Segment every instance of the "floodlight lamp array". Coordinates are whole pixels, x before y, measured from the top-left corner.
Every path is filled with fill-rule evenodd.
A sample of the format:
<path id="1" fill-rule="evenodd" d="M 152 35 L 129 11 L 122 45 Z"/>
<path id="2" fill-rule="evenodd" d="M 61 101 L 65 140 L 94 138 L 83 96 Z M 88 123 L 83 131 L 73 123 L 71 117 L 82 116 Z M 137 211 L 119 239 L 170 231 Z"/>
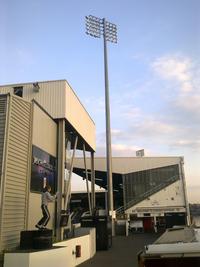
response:
<path id="1" fill-rule="evenodd" d="M 114 43 L 117 43 L 117 26 L 114 24 L 106 21 L 105 26 L 105 30 L 106 40 Z"/>
<path id="2" fill-rule="evenodd" d="M 96 38 L 100 38 L 103 33 L 103 30 L 102 19 L 98 18 L 94 16 L 90 15 L 91 16 L 86 16 L 86 34 L 90 35 Z"/>
<path id="3" fill-rule="evenodd" d="M 117 43 L 117 27 L 115 24 L 105 21 L 105 19 L 101 19 L 97 17 L 90 15 L 85 17 L 86 19 L 86 34 L 90 35 L 96 38 L 100 38 L 102 36 L 100 35 L 105 35 L 106 41 L 111 41 L 109 42 Z"/>

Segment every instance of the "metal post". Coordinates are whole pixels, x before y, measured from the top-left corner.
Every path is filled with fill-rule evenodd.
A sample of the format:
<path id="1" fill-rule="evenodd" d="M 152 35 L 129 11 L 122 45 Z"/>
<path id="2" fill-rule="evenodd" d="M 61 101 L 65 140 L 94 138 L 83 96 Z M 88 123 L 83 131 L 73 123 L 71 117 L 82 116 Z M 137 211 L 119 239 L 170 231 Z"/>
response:
<path id="1" fill-rule="evenodd" d="M 64 209 L 67 210 L 67 206 L 70 194 L 71 183 L 71 179 L 73 170 L 73 163 L 74 159 L 77 146 L 78 140 L 78 136 L 76 136 L 74 146 L 72 157 L 70 166 L 69 175 L 68 187 L 66 188 L 65 197 L 64 205 Z"/>
<path id="2" fill-rule="evenodd" d="M 182 181 L 183 189 L 185 204 L 186 211 L 187 217 L 187 226 L 190 226 L 191 225 L 191 221 L 190 212 L 188 200 L 187 196 L 186 187 L 186 183 L 184 169 L 184 159 L 185 158 L 181 157 L 180 162 L 180 167 L 181 177 Z"/>
<path id="3" fill-rule="evenodd" d="M 112 224 L 112 234 L 114 237 L 115 233 L 114 228 L 113 209 L 113 191 L 112 172 L 112 161 L 111 144 L 111 140 L 110 121 L 110 112 L 109 95 L 109 91 L 108 72 L 107 55 L 107 51 L 106 32 L 106 21 L 104 17 L 103 22 L 103 26 L 104 24 L 103 30 L 104 50 L 104 64 L 105 84 L 105 95 L 106 121 L 106 152 L 107 158 L 106 156 L 107 164 L 107 174 L 108 194 L 108 206 L 109 216 L 111 216 Z"/>
<path id="4" fill-rule="evenodd" d="M 109 95 L 108 73 L 107 60 L 107 48 L 106 44 L 108 40 L 109 41 L 113 43 L 117 43 L 117 27 L 116 25 L 105 20 L 105 18 L 102 19 L 91 15 L 87 16 L 86 17 L 86 34 L 88 34 L 92 36 L 92 37 L 99 38 L 103 35 L 104 43 L 104 67 L 105 75 L 105 97 L 106 119 L 106 145 L 107 167 L 107 173 L 108 195 L 108 215 L 111 216 L 112 220 L 112 234 L 114 237 L 115 233 L 114 229 L 113 198 L 113 194 L 112 171 L 112 166 L 111 143 L 110 122 L 110 118 Z"/>
<path id="5" fill-rule="evenodd" d="M 94 152 L 91 152 L 91 187 L 92 201 L 91 200 L 92 204 L 91 202 L 92 206 L 92 210 L 94 210 L 96 206 L 95 195 L 95 175 L 94 160 Z"/>
<path id="6" fill-rule="evenodd" d="M 105 201 L 105 209 L 107 213 L 109 213 L 108 208 L 108 193 L 107 189 L 105 189 L 105 193 L 104 197 Z"/>
<path id="7" fill-rule="evenodd" d="M 84 159 L 85 171 L 86 179 L 86 183 L 88 198 L 89 209 L 91 216 L 92 214 L 91 203 L 90 194 L 88 180 L 88 174 L 86 160 L 85 148 L 85 144 L 83 144 L 83 151 Z"/>
<path id="8" fill-rule="evenodd" d="M 62 205 L 62 197 L 64 178 L 65 158 L 65 121 L 63 120 L 59 120 L 58 123 L 58 171 L 57 178 L 58 176 L 57 183 L 57 191 L 60 193 L 57 198 L 57 203 L 56 228 L 56 237 L 57 241 L 60 241 L 61 239 L 61 231 L 60 224 Z"/>

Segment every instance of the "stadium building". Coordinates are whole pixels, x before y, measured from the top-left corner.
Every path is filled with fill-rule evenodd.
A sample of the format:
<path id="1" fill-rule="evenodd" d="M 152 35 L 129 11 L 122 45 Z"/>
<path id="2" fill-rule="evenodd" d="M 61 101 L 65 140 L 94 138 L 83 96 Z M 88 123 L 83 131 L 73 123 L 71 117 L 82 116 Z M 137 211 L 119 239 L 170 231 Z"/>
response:
<path id="1" fill-rule="evenodd" d="M 130 221 L 130 227 L 137 231 L 154 231 L 161 230 L 177 225 L 184 225 L 190 223 L 190 216 L 187 198 L 184 170 L 184 161 L 183 157 L 112 157 L 113 184 L 114 208 L 118 219 L 125 217 Z M 101 187 L 107 189 L 106 158 L 95 158 L 95 183 Z M 76 158 L 74 164 L 74 172 L 80 176 L 85 177 L 84 167 L 83 166 L 83 159 L 79 158 Z M 89 167 L 89 159 L 88 161 L 88 169 Z"/>
<path id="2" fill-rule="evenodd" d="M 65 229 L 62 226 L 62 210 L 67 211 L 70 197 L 70 184 L 73 167 L 73 162 L 76 150 L 82 150 L 84 153 L 89 152 L 93 162 L 95 147 L 95 124 L 66 80 L 40 82 L 0 86 L 0 252 L 18 247 L 19 245 L 21 231 L 35 229 L 35 225 L 41 217 L 41 193 L 43 188 L 48 184 L 51 186 L 53 194 L 59 192 L 56 203 L 52 203 L 49 208 L 51 217 L 48 227 L 53 229 L 55 239 L 58 241 L 63 239 Z"/>

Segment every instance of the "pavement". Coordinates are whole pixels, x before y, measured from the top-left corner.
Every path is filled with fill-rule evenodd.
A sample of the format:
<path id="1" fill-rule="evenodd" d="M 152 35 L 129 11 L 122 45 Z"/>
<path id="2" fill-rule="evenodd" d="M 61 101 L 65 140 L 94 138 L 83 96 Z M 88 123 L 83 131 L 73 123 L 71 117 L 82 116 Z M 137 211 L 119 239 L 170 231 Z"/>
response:
<path id="1" fill-rule="evenodd" d="M 159 234 L 151 233 L 145 233 L 141 234 L 131 234 L 131 235 L 127 237 L 123 236 L 119 236 L 113 237 L 113 244 L 111 248 L 109 250 L 105 251 L 97 251 L 94 257 L 80 265 L 78 266 L 81 267 L 134 267 L 138 267 L 137 260 L 137 255 L 139 251 L 143 250 L 143 249 L 145 245 L 153 243 L 160 235 Z"/>

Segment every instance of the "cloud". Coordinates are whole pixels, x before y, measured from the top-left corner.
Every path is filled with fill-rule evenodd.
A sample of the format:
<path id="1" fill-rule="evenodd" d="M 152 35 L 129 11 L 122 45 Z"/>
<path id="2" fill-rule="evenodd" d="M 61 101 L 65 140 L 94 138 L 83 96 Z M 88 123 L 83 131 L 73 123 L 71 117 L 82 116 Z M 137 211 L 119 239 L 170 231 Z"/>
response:
<path id="1" fill-rule="evenodd" d="M 200 203 L 200 196 L 199 194 L 200 190 L 200 186 L 198 185 L 194 185 L 196 186 L 187 186 L 187 191 L 189 203 Z"/>
<path id="2" fill-rule="evenodd" d="M 170 124 L 166 122 L 161 121 L 154 118 L 152 116 L 144 115 L 143 117 L 139 117 L 142 119 L 140 121 L 136 122 L 133 121 L 132 124 L 127 125 L 127 127 L 124 127 L 123 130 L 118 130 L 118 132 L 113 132 L 115 133 L 111 135 L 114 140 L 120 139 L 129 140 L 134 140 L 135 138 L 140 139 L 150 139 L 155 140 L 160 136 L 165 137 L 170 135 L 176 132 L 177 130 L 175 126 Z"/>
<path id="3" fill-rule="evenodd" d="M 186 56 L 174 54 L 176 55 L 166 55 L 156 58 L 150 66 L 159 79 L 158 78 L 155 87 L 160 86 L 160 81 L 165 81 L 164 88 L 158 89 L 159 93 L 165 90 L 165 97 L 159 100 L 163 103 L 163 107 L 161 110 L 163 117 L 162 122 L 167 122 L 174 130 L 170 131 L 168 141 L 164 135 L 163 140 L 165 140 L 170 148 L 175 148 L 180 150 L 186 149 L 189 151 L 196 151 L 200 150 L 199 135 L 200 137 L 200 126 L 199 122 L 200 110 L 200 62 Z"/>
<path id="4" fill-rule="evenodd" d="M 173 153 L 177 150 L 177 153 L 194 152 L 200 150 L 199 138 L 200 134 L 200 126 L 199 122 L 200 110 L 200 64 L 188 57 L 181 55 L 164 55 L 155 59 L 150 65 L 156 75 L 152 78 L 145 79 L 127 88 L 116 90 L 114 94 L 111 94 L 111 128 L 113 152 L 115 156 L 124 155 L 122 156 L 135 155 L 135 151 L 143 148 L 154 153 Z M 88 99 L 88 107 L 95 114 L 97 125 L 97 155 L 105 155 L 105 146 L 106 142 L 105 137 L 105 114 L 101 113 L 104 111 L 104 97 L 95 99 Z"/>
<path id="5" fill-rule="evenodd" d="M 176 99 L 175 105 L 180 108 L 187 112 L 194 113 L 194 115 L 196 114 L 200 115 L 200 93 L 195 92 L 197 93 L 191 94 L 183 95 Z"/>
<path id="6" fill-rule="evenodd" d="M 116 156 L 135 156 L 135 152 L 140 149 L 141 149 L 141 147 L 135 146 L 130 146 L 123 143 L 124 144 L 119 144 L 119 143 L 117 144 L 113 144 L 112 147 L 112 154 Z"/>
<path id="7" fill-rule="evenodd" d="M 190 149 L 190 150 L 194 150 L 198 151 L 200 148 L 200 139 L 179 139 L 181 140 L 176 140 L 176 141 L 171 143 L 171 147 L 176 148 L 181 148 L 186 147 Z"/>
<path id="8" fill-rule="evenodd" d="M 111 129 L 111 134 L 113 138 L 113 136 L 116 137 L 120 137 L 120 136 L 122 133 L 123 132 L 119 129 Z"/>
<path id="9" fill-rule="evenodd" d="M 125 119 L 129 119 L 140 118 L 141 114 L 141 109 L 138 107 L 133 106 L 129 105 L 125 105 L 121 107 L 120 117 L 123 117 Z"/>
<path id="10" fill-rule="evenodd" d="M 162 78 L 166 80 L 169 80 L 177 82 L 180 86 L 181 91 L 184 92 L 189 92 L 191 91 L 193 87 L 191 70 L 192 68 L 192 63 L 190 59 L 186 57 L 174 55 L 169 55 L 171 56 L 165 56 L 157 58 L 152 64 L 152 67 L 155 73 L 156 73 Z"/>
<path id="11" fill-rule="evenodd" d="M 125 144 L 125 142 L 122 143 L 112 144 L 112 156 L 122 157 L 129 156 L 133 156 L 133 158 L 136 154 L 136 151 L 142 149 L 141 147 L 137 146 L 132 146 Z M 106 146 L 104 145 L 97 145 L 96 154 L 98 156 L 105 156 L 106 154 Z"/>
<path id="12" fill-rule="evenodd" d="M 111 130 L 112 149 L 113 149 L 115 155 L 135 155 L 135 151 L 141 149 L 146 143 L 145 150 L 150 149 L 149 147 L 154 144 L 162 143 L 164 139 L 166 139 L 177 131 L 176 127 L 167 123 L 157 120 L 150 116 L 141 117 L 141 121 L 137 122 L 132 121 L 132 124 L 124 124 L 119 128 L 115 128 Z M 106 144 L 106 136 L 105 131 L 97 134 L 97 152 L 101 154 L 105 154 L 105 145 L 102 146 L 102 144 Z M 136 143 L 137 145 L 132 146 Z"/>
<path id="13" fill-rule="evenodd" d="M 152 138 L 152 136 L 158 137 L 156 136 L 160 135 L 165 136 L 171 134 L 176 130 L 174 126 L 162 121 L 160 121 L 151 117 L 152 116 L 146 116 L 146 118 L 142 121 L 136 125 L 134 127 L 134 131 L 139 135 L 145 135 Z"/>

